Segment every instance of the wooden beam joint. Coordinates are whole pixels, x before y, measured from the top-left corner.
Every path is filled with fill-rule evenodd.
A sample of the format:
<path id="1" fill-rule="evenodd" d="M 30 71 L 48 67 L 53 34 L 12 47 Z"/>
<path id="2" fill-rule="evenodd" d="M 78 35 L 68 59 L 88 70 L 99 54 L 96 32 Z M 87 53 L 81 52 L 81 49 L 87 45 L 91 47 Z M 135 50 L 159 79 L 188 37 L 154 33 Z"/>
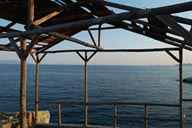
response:
<path id="1" fill-rule="evenodd" d="M 180 59 L 178 58 L 172 53 L 168 50 L 164 51 L 177 62 L 180 63 Z"/>

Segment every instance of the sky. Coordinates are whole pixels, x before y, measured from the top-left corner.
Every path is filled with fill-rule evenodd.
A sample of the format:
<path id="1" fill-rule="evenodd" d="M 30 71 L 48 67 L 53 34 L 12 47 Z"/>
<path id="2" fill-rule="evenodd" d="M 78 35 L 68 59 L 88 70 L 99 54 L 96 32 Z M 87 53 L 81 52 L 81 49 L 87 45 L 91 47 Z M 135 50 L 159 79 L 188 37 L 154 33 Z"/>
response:
<path id="1" fill-rule="evenodd" d="M 173 65 L 177 64 L 171 57 L 164 52 L 160 52 L 156 53 L 154 52 L 152 53 L 97 53 L 89 62 L 89 64 L 98 65 Z M 152 48 L 171 47 L 171 46 L 155 40 L 133 33 L 120 29 L 103 31 L 102 34 L 102 38 L 101 43 L 103 48 L 107 49 L 114 48 L 125 48 L 129 49 L 134 48 L 138 49 L 141 48 Z M 187 2 L 190 0 L 134 0 L 107 0 L 114 2 L 131 6 L 142 8 L 144 9 L 149 8 L 159 7 L 167 5 L 171 5 L 177 3 Z M 84 63 L 76 53 L 58 53 L 56 54 L 48 54 L 41 63 L 44 64 L 82 64 Z M 67 41 L 65 41 L 51 49 L 53 50 L 66 49 L 85 48 L 78 45 Z M 12 52 L 6 52 L 0 51 L 0 61 L 9 60 L 14 60 L 19 61 L 18 57 L 17 57 L 16 53 Z M 81 39 L 86 42 L 91 42 L 89 35 L 88 37 L 88 32 L 84 31 L 74 36 L 76 38 Z M 184 51 L 184 63 L 192 63 L 192 52 Z M 187 18 L 190 18 L 192 15 L 192 12 L 181 14 Z M 8 23 L 0 19 L 0 24 L 6 25 Z M 28 63 L 34 63 L 31 57 L 28 58 Z M 0 43 L 8 41 L 4 39 L 0 39 Z M 24 26 L 17 26 L 15 27 L 20 29 Z M 93 32 L 93 33 L 97 39 L 97 33 Z M 179 54 L 176 52 L 173 53 L 177 56 Z M 117 11 L 121 10 L 114 10 Z M 109 8 L 112 9 L 114 8 Z"/>

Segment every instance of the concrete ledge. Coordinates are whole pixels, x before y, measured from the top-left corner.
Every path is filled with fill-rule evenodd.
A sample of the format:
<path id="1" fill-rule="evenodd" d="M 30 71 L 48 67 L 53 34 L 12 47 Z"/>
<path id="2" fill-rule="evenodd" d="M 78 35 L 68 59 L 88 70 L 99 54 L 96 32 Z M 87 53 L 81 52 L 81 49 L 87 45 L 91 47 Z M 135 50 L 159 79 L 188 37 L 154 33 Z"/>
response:
<path id="1" fill-rule="evenodd" d="M 59 124 L 55 124 L 51 123 L 52 124 L 40 124 L 36 125 L 36 128 L 84 128 L 84 126 L 79 124 L 63 124 L 59 126 L 57 125 Z M 105 126 L 93 125 L 89 125 L 88 128 L 113 128 L 113 126 Z"/>

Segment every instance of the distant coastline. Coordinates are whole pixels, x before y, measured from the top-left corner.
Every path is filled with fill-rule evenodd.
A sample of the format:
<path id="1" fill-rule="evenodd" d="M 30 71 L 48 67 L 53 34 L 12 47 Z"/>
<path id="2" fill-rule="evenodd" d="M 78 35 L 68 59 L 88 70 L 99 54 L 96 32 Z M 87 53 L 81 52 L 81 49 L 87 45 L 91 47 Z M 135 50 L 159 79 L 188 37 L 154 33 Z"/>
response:
<path id="1" fill-rule="evenodd" d="M 173 65 L 149 65 L 151 64 L 147 65 L 123 65 L 125 64 L 121 65 L 109 65 L 111 64 L 107 65 L 101 65 L 93 64 L 89 64 L 90 66 L 94 65 L 92 66 L 179 66 L 179 64 Z M 17 60 L 0 60 L 0 64 L 19 64 L 21 63 Z M 80 64 L 46 64 L 42 63 L 42 65 L 82 65 Z M 183 66 L 192 66 L 192 63 L 184 63 Z M 35 63 L 29 63 L 28 64 L 32 65 Z"/>
<path id="2" fill-rule="evenodd" d="M 0 64 L 19 64 L 19 61 L 15 60 L 2 60 L 4 61 L 0 61 Z"/>
<path id="3" fill-rule="evenodd" d="M 192 66 L 192 64 L 190 63 L 184 63 L 183 66 Z M 179 66 L 179 64 L 174 65 L 177 66 Z"/>

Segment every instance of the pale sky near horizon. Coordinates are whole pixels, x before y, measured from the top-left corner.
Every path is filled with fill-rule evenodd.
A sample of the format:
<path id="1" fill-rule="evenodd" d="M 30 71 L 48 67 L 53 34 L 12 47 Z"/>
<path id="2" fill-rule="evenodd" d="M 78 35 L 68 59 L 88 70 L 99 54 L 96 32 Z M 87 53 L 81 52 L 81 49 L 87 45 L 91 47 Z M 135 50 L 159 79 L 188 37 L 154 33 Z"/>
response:
<path id="1" fill-rule="evenodd" d="M 89 63 L 91 64 L 106 65 L 172 65 L 177 64 L 175 61 L 164 52 L 160 52 L 156 53 L 152 52 L 154 53 L 98 53 L 91 59 Z M 102 33 L 102 46 L 107 49 L 112 48 L 138 48 L 136 49 L 143 48 L 151 48 L 170 47 L 172 47 L 168 45 L 154 40 L 149 38 L 120 29 L 116 30 L 104 31 Z M 145 8 L 150 8 L 159 7 L 167 5 L 171 5 L 177 3 L 187 2 L 190 0 L 168 0 L 170 1 L 164 0 L 161 1 L 159 0 L 107 0 L 110 1 L 136 7 Z M 42 62 L 44 64 L 83 64 L 83 62 L 79 57 L 79 56 L 74 53 L 61 53 L 57 54 L 48 54 Z M 0 61 L 5 60 L 19 60 L 15 53 L 9 52 L 4 52 L 0 51 Z M 70 42 L 64 41 L 64 42 L 60 44 L 53 48 L 54 49 L 64 49 L 62 48 L 70 49 L 79 47 L 79 45 L 73 44 Z M 90 37 L 89 37 L 87 32 L 82 32 L 74 36 L 75 37 L 83 40 L 87 42 L 91 42 Z M 192 52 L 186 51 L 185 49 L 184 54 L 184 62 L 187 63 L 192 63 Z M 192 17 L 191 11 L 190 13 L 184 14 L 183 15 L 188 18 Z M 29 63 L 33 63 L 33 61 L 30 56 L 29 59 Z M 0 20 L 0 24 L 5 24 L 4 21 Z M 0 39 L 0 43 L 5 40 Z"/>

